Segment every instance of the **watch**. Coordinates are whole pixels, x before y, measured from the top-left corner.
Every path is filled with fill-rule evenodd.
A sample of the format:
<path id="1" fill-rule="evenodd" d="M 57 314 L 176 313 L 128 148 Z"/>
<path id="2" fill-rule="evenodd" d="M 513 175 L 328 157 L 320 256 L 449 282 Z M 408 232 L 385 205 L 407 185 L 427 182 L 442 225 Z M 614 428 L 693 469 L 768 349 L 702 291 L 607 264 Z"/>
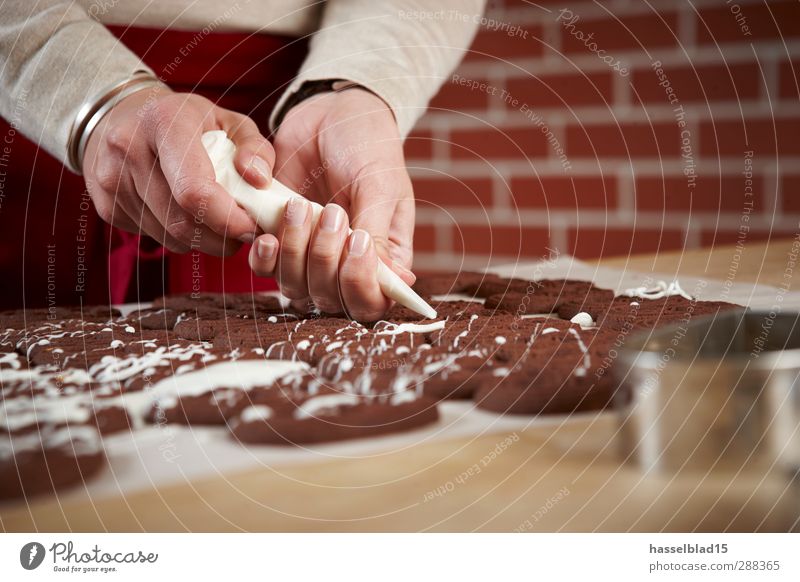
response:
<path id="1" fill-rule="evenodd" d="M 339 92 L 354 88 L 358 88 L 372 92 L 362 85 L 352 81 L 341 79 L 329 79 L 321 80 L 305 81 L 296 92 L 289 96 L 275 117 L 275 129 L 279 126 L 290 109 L 308 98 L 321 93 L 332 92 Z"/>

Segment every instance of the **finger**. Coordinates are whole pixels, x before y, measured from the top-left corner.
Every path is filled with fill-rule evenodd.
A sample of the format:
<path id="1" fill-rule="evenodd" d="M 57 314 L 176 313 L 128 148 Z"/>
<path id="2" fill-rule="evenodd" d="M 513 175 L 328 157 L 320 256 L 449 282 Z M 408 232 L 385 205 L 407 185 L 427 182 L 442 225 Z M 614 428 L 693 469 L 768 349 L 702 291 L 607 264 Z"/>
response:
<path id="1" fill-rule="evenodd" d="M 140 199 L 139 209 L 134 210 L 126 209 L 128 215 L 132 217 L 136 222 L 141 234 L 145 234 L 163 246 L 176 253 L 184 253 L 190 250 L 190 245 L 180 241 L 171 235 L 153 213 L 151 209 Z"/>
<path id="2" fill-rule="evenodd" d="M 179 205 L 193 216 L 202 218 L 204 223 L 219 236 L 241 240 L 251 240 L 256 225 L 247 214 L 216 181 L 213 167 L 200 138 L 204 130 L 213 128 L 215 121 L 208 113 L 204 114 L 197 102 L 176 96 L 160 100 L 156 106 L 155 121 L 150 128 L 150 141 L 173 196 Z"/>
<path id="3" fill-rule="evenodd" d="M 389 308 L 392 303 L 383 295 L 377 280 L 377 256 L 373 241 L 366 231 L 357 229 L 350 235 L 339 271 L 339 283 L 342 296 L 348 316 L 359 321 L 375 321 L 381 318 Z"/>
<path id="4" fill-rule="evenodd" d="M 336 204 L 329 204 L 324 208 L 310 242 L 308 254 L 308 286 L 309 294 L 314 303 L 321 311 L 329 313 L 340 313 L 343 308 L 338 285 L 338 270 L 347 232 L 346 231 L 347 218 L 343 209 Z"/>
<path id="5" fill-rule="evenodd" d="M 122 209 L 113 203 L 113 197 L 104 192 L 99 192 L 93 195 L 93 199 L 98 216 L 105 222 L 117 228 L 133 234 L 140 234 L 140 229 L 137 223 Z"/>
<path id="6" fill-rule="evenodd" d="M 275 164 L 275 153 L 271 144 L 260 132 L 256 124 L 249 117 L 223 109 L 218 109 L 218 119 L 222 127 L 236 146 L 234 165 L 239 174 L 252 185 L 258 188 L 267 188 L 272 180 L 272 169 Z"/>
<path id="7" fill-rule="evenodd" d="M 256 238 L 251 248 L 248 259 L 250 267 L 257 276 L 262 277 L 273 277 L 274 275 L 277 263 L 277 250 L 279 245 L 278 240 L 274 235 L 269 234 L 265 234 Z"/>
<path id="8" fill-rule="evenodd" d="M 145 234 L 163 246 L 174 252 L 183 253 L 189 251 L 189 245 L 179 241 L 166 230 L 162 222 L 153 212 L 144 199 L 147 195 L 147 184 L 141 182 L 137 177 L 140 173 L 135 170 L 130 178 L 131 195 L 118 197 L 118 203 L 136 223 L 139 229 L 139 234 Z M 172 197 L 168 190 L 166 196 Z"/>
<path id="9" fill-rule="evenodd" d="M 291 299 L 301 299 L 308 296 L 307 274 L 306 265 L 308 245 L 311 233 L 311 210 L 310 203 L 302 198 L 292 198 L 287 205 L 281 225 L 278 238 L 279 242 L 278 261 L 276 275 L 281 291 L 285 296 Z"/>
<path id="10" fill-rule="evenodd" d="M 179 206 L 172 196 L 168 183 L 160 168 L 153 159 L 150 173 L 146 174 L 139 172 L 134 175 L 137 189 L 144 203 L 159 223 L 159 229 L 177 243 L 178 248 L 174 249 L 169 245 L 164 245 L 177 252 L 185 252 L 192 249 L 216 256 L 230 256 L 240 248 L 241 244 L 234 240 L 224 238 L 207 227 L 204 223 L 202 215 L 198 218 L 192 215 Z"/>

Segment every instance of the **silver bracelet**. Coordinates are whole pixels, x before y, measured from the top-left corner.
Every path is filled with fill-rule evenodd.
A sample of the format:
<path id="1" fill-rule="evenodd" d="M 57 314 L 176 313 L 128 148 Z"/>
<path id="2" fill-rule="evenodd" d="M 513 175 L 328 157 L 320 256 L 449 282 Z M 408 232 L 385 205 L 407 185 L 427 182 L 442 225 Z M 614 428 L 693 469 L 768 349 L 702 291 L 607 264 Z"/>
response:
<path id="1" fill-rule="evenodd" d="M 71 129 L 67 145 L 67 154 L 69 163 L 77 173 L 82 173 L 82 165 L 86 147 L 89 137 L 100 121 L 113 107 L 125 98 L 138 91 L 149 87 L 166 86 L 163 82 L 147 71 L 137 71 L 132 76 L 105 89 L 95 98 L 82 103 Z"/>

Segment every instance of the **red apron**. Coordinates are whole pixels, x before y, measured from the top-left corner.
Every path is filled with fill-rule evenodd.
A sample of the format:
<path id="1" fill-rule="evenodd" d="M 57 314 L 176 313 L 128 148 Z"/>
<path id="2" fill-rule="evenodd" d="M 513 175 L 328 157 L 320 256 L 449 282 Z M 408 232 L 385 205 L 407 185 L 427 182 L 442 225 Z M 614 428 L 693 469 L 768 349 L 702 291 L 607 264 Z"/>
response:
<path id="1" fill-rule="evenodd" d="M 72 174 L 53 158 L 17 132 L 12 124 L 0 119 L 0 257 L 4 280 L 0 287 L 0 307 L 6 308 L 144 301 L 166 292 L 212 291 L 238 292 L 276 288 L 272 280 L 254 278 L 247 262 L 248 246 L 235 255 L 224 259 L 193 253 L 179 255 L 167 252 L 145 237 L 141 238 L 106 226 L 96 215 L 82 178 Z M 291 38 L 265 34 L 205 32 L 109 27 L 112 32 L 175 91 L 199 93 L 221 106 L 249 115 L 268 136 L 268 115 L 286 85 L 290 82 L 307 52 L 307 43 Z"/>

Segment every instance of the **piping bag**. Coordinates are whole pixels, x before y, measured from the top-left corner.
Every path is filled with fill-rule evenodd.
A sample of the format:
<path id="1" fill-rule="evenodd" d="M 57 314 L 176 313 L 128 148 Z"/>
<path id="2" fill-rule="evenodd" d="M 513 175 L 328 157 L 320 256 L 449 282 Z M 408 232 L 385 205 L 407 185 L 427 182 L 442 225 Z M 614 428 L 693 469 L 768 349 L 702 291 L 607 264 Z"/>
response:
<path id="1" fill-rule="evenodd" d="M 216 180 L 251 217 L 265 233 L 277 234 L 287 203 L 291 199 L 300 195 L 273 178 L 268 188 L 259 189 L 247 183 L 234 167 L 235 144 L 222 129 L 203 133 L 202 140 L 214 167 Z M 437 318 L 437 312 L 382 261 L 377 259 L 377 279 L 383 293 L 398 303 L 430 319 Z M 323 209 L 320 204 L 310 201 L 312 209 L 312 225 L 316 224 Z"/>

